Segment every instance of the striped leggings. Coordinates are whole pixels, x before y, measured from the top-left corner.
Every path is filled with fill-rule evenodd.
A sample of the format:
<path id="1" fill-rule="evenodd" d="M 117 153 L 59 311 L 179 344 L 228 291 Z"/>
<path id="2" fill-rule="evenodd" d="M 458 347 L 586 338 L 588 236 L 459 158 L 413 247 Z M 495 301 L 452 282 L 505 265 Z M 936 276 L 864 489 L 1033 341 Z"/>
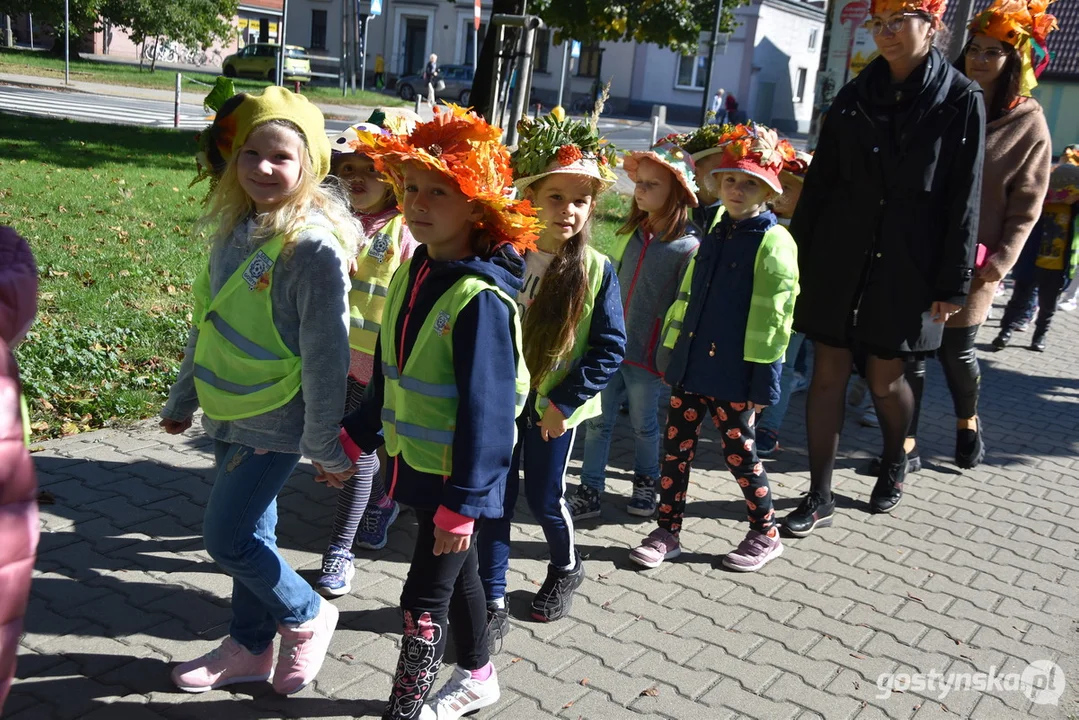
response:
<path id="1" fill-rule="evenodd" d="M 386 496 L 384 485 L 379 476 L 380 464 L 376 453 L 364 453 L 357 459 L 357 472 L 346 481 L 339 494 L 330 544 L 339 547 L 350 550 L 355 539 L 359 525 L 369 503 L 379 501 Z M 346 413 L 350 413 L 359 407 L 365 391 L 365 386 L 349 376 L 346 404 Z"/>

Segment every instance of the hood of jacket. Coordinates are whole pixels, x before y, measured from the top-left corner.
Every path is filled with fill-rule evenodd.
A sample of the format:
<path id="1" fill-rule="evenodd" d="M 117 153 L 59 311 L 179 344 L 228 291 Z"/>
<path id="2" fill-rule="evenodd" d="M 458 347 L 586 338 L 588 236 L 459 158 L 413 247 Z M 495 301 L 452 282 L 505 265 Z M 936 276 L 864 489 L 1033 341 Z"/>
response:
<path id="1" fill-rule="evenodd" d="M 9 346 L 14 347 L 20 342 L 36 315 L 38 282 L 36 265 L 31 251 L 25 240 L 10 227 L 2 226 L 0 230 L 0 336 Z"/>

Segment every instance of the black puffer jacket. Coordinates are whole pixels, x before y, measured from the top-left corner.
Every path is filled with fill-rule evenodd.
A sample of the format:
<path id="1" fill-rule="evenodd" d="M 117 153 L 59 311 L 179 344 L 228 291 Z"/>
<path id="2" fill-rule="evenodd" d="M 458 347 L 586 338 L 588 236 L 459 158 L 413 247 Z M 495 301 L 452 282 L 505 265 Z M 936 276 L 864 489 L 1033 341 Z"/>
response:
<path id="1" fill-rule="evenodd" d="M 977 238 L 986 117 L 979 87 L 948 64 L 936 49 L 905 83 L 892 85 L 886 60 L 878 58 L 840 91 L 829 110 L 790 230 L 799 245 L 801 294 L 795 309 L 795 329 L 820 339 L 859 343 L 871 350 L 906 352 L 935 350 L 940 344 L 943 326 L 933 322 L 928 311 L 935 300 L 964 305 L 972 276 Z"/>

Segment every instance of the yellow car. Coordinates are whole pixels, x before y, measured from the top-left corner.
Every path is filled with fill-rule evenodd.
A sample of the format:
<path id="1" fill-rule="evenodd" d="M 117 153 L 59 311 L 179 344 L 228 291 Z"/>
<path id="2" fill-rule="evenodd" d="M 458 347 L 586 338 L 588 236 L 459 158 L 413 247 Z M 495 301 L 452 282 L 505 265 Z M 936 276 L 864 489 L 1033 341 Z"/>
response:
<path id="1" fill-rule="evenodd" d="M 280 46 L 275 43 L 250 43 L 237 53 L 229 56 L 223 61 L 223 74 L 228 77 L 253 77 L 272 81 L 276 79 L 276 70 L 277 56 Z M 309 81 L 311 77 L 311 67 L 304 47 L 287 45 L 284 63 L 284 81 Z"/>

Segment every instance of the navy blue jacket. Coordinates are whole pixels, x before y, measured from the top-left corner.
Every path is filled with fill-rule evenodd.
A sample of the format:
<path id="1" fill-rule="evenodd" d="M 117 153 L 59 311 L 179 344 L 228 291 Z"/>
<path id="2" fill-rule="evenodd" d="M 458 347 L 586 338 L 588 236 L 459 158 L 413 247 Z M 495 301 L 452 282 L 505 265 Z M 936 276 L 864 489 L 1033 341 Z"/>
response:
<path id="1" fill-rule="evenodd" d="M 778 222 L 773 212 L 766 212 L 756 217 L 735 222 L 726 214 L 701 243 L 691 283 L 691 295 L 682 328 L 665 375 L 668 385 L 683 387 L 685 391 L 731 402 L 751 401 L 756 404 L 773 405 L 779 401 L 782 359 L 770 364 L 744 361 L 745 336 L 752 296 L 756 255 L 766 232 Z"/>
<path id="2" fill-rule="evenodd" d="M 491 291 L 482 291 L 460 312 L 452 330 L 455 373 L 459 398 L 453 445 L 453 465 L 450 477 L 421 472 L 409 466 L 401 456 L 390 458 L 386 476 L 393 499 L 423 510 L 436 510 L 440 506 L 470 518 L 501 518 L 506 482 L 515 440 L 516 356 L 513 343 L 511 308 Z M 412 311 L 399 313 L 395 328 L 383 327 L 376 344 L 375 359 L 381 358 L 381 343 L 390 338 L 401 350 L 398 361 L 405 363 L 422 328 L 429 328 L 428 316 L 441 296 L 463 275 L 478 275 L 490 280 L 514 298 L 522 287 L 524 260 L 506 245 L 489 261 L 474 256 L 455 262 L 438 262 L 429 260 L 426 245 L 416 249 L 409 270 L 407 297 L 416 296 Z M 381 416 L 384 396 L 384 375 L 377 361 L 362 406 L 341 423 L 350 437 L 363 451 L 371 452 L 384 444 Z M 415 282 L 420 269 L 426 265 L 429 273 L 417 289 Z"/>
<path id="3" fill-rule="evenodd" d="M 607 385 L 620 366 L 625 354 L 626 338 L 620 288 L 617 275 L 610 261 L 605 261 L 602 283 L 594 302 L 589 333 L 589 349 L 561 383 L 551 390 L 548 398 L 567 418 L 588 400 L 601 392 Z"/>

